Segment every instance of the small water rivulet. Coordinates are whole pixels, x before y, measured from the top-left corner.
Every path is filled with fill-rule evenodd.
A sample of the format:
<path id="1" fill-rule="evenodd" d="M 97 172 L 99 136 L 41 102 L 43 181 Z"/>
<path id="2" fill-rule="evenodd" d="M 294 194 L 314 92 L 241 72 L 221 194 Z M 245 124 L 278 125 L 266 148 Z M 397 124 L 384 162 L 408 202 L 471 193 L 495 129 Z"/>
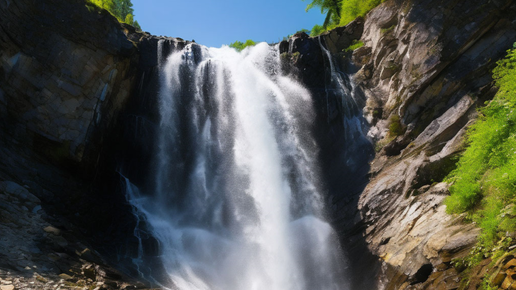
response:
<path id="1" fill-rule="evenodd" d="M 238 290 L 270 289 L 274 290 L 331 289 L 348 289 L 345 258 L 342 252 L 335 232 L 326 220 L 322 197 L 325 185 L 321 181 L 317 159 L 318 147 L 310 134 L 315 115 L 310 94 L 304 87 L 288 76 L 282 74 L 278 49 L 263 43 L 239 53 L 229 47 L 207 48 L 192 44 L 174 52 L 159 64 L 160 74 L 159 111 L 161 119 L 157 136 L 154 161 L 155 172 L 152 190 L 142 192 L 127 180 L 127 195 L 140 219 L 144 219 L 159 242 L 162 262 L 174 285 L 162 285 L 174 289 L 211 289 Z"/>

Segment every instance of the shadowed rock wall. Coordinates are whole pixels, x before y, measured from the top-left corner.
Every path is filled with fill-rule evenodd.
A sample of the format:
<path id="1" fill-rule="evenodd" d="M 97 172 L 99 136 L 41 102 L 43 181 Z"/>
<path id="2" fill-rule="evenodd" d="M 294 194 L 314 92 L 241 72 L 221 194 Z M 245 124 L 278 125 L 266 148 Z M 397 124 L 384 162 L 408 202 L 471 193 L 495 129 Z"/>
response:
<path id="1" fill-rule="evenodd" d="M 111 154 L 108 146 L 120 115 L 132 92 L 139 59 L 137 46 L 126 37 L 124 28 L 108 12 L 85 6 L 85 1 L 31 1 L 27 0 L 11 1 L 0 1 L 0 235 L 0 278 L 17 289 L 55 287 L 61 284 L 75 287 L 95 285 L 109 289 L 131 284 L 135 287 L 145 287 L 108 266 L 125 262 L 125 273 L 138 278 L 128 254 L 134 256 L 138 243 L 130 239 L 136 222 L 120 188 L 120 182 L 105 176 L 106 166 L 114 163 L 104 156 Z M 109 171 L 114 172 L 117 168 L 110 166 Z M 107 178 L 111 181 L 101 185 Z"/>
<path id="2" fill-rule="evenodd" d="M 93 146 L 93 142 L 88 142 L 95 130 L 101 128 L 106 128 L 115 120 L 114 115 L 131 93 L 135 60 L 137 50 L 135 44 L 129 41 L 121 28 L 106 11 L 89 11 L 82 1 L 1 1 L 0 6 L 1 19 L 0 26 L 0 43 L 2 44 L 0 54 L 0 107 L 3 129 L 11 138 L 21 141 L 53 157 L 61 157 L 82 162 L 87 145 Z"/>

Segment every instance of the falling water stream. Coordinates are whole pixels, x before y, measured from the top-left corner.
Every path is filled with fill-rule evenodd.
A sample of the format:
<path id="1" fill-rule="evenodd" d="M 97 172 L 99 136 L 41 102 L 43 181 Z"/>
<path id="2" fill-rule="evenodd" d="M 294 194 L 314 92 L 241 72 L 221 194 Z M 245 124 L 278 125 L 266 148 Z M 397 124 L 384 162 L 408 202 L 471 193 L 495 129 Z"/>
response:
<path id="1" fill-rule="evenodd" d="M 208 48 L 190 44 L 180 51 L 175 51 L 159 64 L 160 76 L 159 111 L 161 119 L 154 162 L 156 171 L 153 192 L 141 192 L 127 180 L 127 196 L 140 220 L 144 219 L 160 245 L 161 259 L 174 285 L 162 285 L 172 289 L 262 290 L 348 289 L 345 258 L 342 253 L 335 232 L 326 220 L 322 198 L 324 186 L 320 180 L 317 160 L 318 148 L 310 132 L 315 116 L 310 93 L 304 87 L 288 76 L 282 74 L 278 49 L 263 43 L 239 53 L 230 47 Z"/>

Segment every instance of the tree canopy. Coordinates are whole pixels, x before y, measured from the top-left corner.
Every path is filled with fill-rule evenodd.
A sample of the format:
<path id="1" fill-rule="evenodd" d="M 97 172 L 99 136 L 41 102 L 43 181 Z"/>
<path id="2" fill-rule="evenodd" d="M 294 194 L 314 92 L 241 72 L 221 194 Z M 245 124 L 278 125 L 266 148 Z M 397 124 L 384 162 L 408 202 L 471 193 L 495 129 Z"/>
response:
<path id="1" fill-rule="evenodd" d="M 134 26 L 139 29 L 141 29 L 137 21 L 134 21 L 134 10 L 132 7 L 133 5 L 130 0 L 87 0 L 91 3 L 97 6 L 110 12 L 114 16 L 121 22 L 129 24 Z"/>
<path id="2" fill-rule="evenodd" d="M 312 2 L 306 6 L 306 11 L 307 11 L 316 7 L 320 8 L 322 14 L 327 14 L 323 25 L 316 25 L 312 30 L 311 35 L 314 36 L 318 35 L 337 26 L 344 26 L 359 16 L 363 16 L 372 9 L 384 1 L 385 0 L 312 0 Z"/>

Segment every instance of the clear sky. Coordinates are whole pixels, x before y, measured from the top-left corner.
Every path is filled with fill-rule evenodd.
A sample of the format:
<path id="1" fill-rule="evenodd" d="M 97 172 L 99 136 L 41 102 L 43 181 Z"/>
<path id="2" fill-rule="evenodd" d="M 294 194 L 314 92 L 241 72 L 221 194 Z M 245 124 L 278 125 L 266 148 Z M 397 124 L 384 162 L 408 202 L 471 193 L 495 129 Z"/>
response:
<path id="1" fill-rule="evenodd" d="M 238 40 L 243 42 L 249 38 L 255 41 L 278 42 L 286 36 L 302 29 L 310 29 L 316 24 L 322 24 L 325 16 L 321 14 L 319 8 L 315 8 L 305 13 L 305 8 L 312 1 L 292 0 L 263 0 L 259 1 L 243 0 L 132 0 L 135 17 L 144 31 L 157 35 L 180 37 L 186 40 L 194 40 L 200 44 L 211 47 L 218 47 Z"/>

